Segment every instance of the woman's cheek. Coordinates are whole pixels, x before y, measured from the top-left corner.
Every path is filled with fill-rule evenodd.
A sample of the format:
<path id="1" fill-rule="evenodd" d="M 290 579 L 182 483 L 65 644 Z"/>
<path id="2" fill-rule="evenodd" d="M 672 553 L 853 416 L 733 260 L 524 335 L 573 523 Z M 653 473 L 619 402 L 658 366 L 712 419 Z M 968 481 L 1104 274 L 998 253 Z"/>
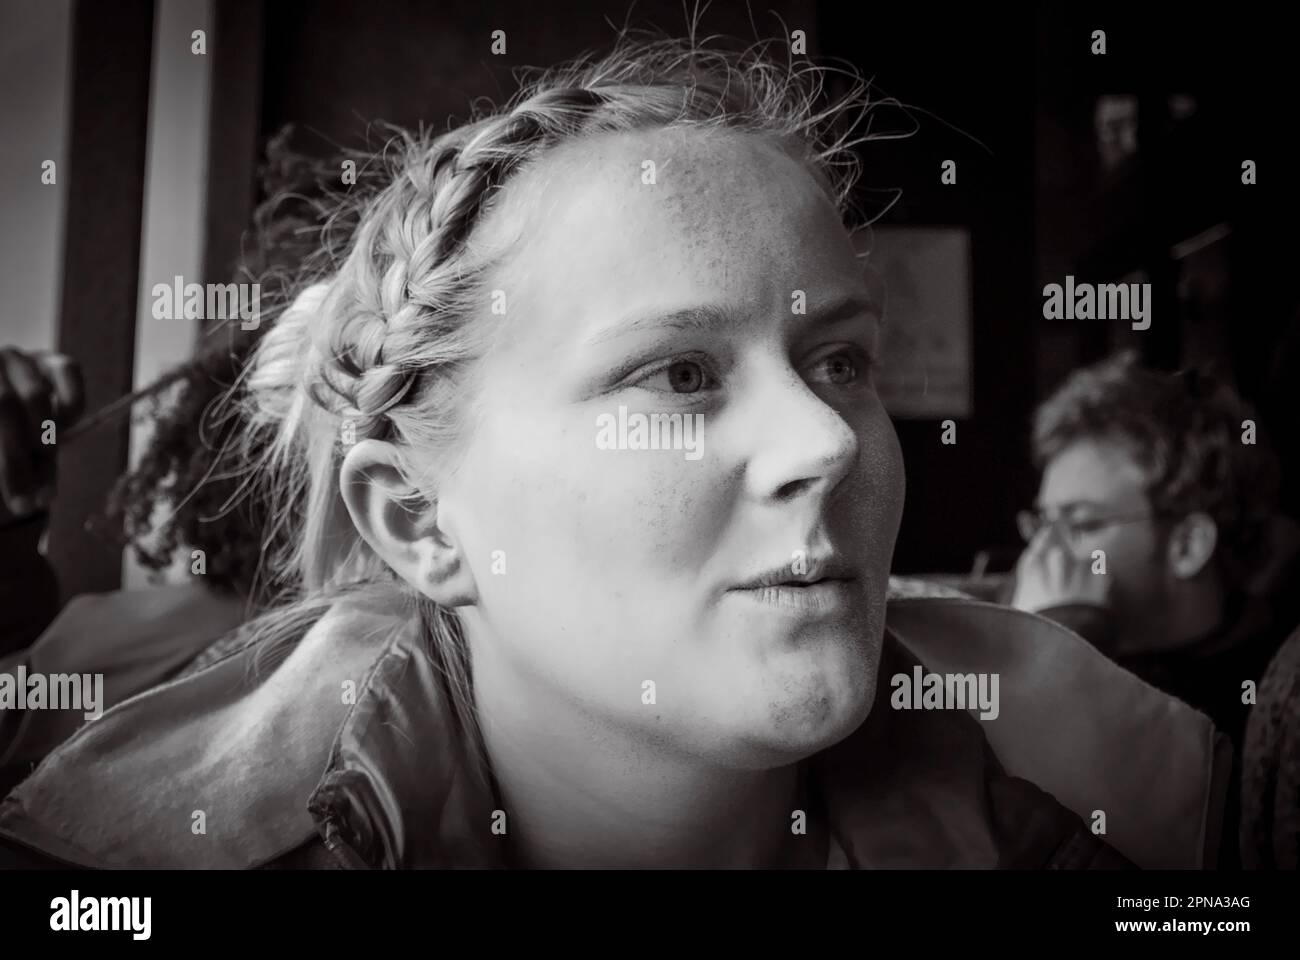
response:
<path id="1" fill-rule="evenodd" d="M 892 423 L 882 409 L 873 422 L 873 427 L 865 447 L 872 492 L 873 510 L 872 521 L 876 540 L 882 545 L 882 555 L 876 558 L 887 568 L 891 565 L 893 548 L 901 520 L 905 497 L 905 469 L 900 445 Z M 887 544 L 887 554 L 883 549 Z"/>
<path id="2" fill-rule="evenodd" d="M 640 470 L 630 473 L 621 486 L 630 493 L 635 491 L 630 513 L 625 522 L 628 530 L 637 530 L 646 554 L 643 563 L 658 570 L 664 579 L 683 577 L 695 582 L 694 573 L 704 567 L 725 536 L 734 511 L 726 499 L 725 486 L 714 481 L 715 466 L 706 455 L 697 461 L 686 461 L 678 451 L 656 451 L 641 455 L 651 457 Z"/>
<path id="3" fill-rule="evenodd" d="M 470 558 L 471 566 L 488 596 L 528 593 L 532 584 L 542 587 L 550 572 L 564 565 L 564 557 L 576 533 L 580 535 L 586 492 L 577 483 L 582 473 L 573 469 L 575 457 L 561 446 L 573 442 L 572 436 L 561 437 L 557 431 L 545 431 L 542 424 L 523 422 L 517 415 L 485 421 L 465 455 L 447 503 L 457 528 L 452 532 Z"/>
<path id="4" fill-rule="evenodd" d="M 533 571 L 533 582 L 544 589 L 576 589 L 583 591 L 623 592 L 632 597 L 648 573 L 647 563 L 680 533 L 679 518 L 667 496 L 681 489 L 650 468 L 658 452 L 597 450 L 594 427 L 586 432 L 571 426 L 553 443 L 516 444 L 504 453 L 502 473 L 509 481 L 494 492 L 491 514 L 483 518 Z M 664 543 L 655 544 L 662 534 Z"/>

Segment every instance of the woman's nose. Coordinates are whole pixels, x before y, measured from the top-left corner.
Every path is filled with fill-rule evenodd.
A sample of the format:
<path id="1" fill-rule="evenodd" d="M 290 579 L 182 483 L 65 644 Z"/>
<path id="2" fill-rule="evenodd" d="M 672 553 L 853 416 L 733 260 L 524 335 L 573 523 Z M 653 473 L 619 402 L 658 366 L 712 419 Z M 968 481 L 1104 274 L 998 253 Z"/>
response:
<path id="1" fill-rule="evenodd" d="M 836 487 L 858 459 L 859 441 L 855 431 L 839 412 L 820 397 L 793 371 L 787 371 L 763 391 L 767 396 L 755 415 L 752 453 L 748 470 L 749 483 L 754 493 L 761 498 L 786 500 L 813 493 L 827 493 Z"/>

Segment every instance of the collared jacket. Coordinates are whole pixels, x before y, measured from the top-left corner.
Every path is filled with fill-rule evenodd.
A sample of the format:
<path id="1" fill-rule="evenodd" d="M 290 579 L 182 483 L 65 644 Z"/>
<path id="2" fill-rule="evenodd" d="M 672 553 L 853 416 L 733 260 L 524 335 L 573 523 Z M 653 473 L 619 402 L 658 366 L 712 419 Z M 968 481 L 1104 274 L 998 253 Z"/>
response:
<path id="1" fill-rule="evenodd" d="M 239 868 L 491 868 L 505 865 L 492 777 L 458 726 L 441 675 L 415 635 L 383 611 L 350 606 L 327 613 L 279 664 L 257 670 L 252 647 L 236 647 L 216 661 L 122 702 L 76 731 L 0 804 L 0 862 L 12 866 Z M 850 867 L 1109 868 L 1128 866 L 1198 866 L 1214 817 L 1213 737 L 1193 714 L 1127 675 L 1099 674 L 1112 669 L 1077 636 L 1034 616 L 967 600 L 908 600 L 891 603 L 874 708 L 854 734 L 805 761 L 816 804 L 832 835 L 833 865 Z M 943 657 L 967 649 L 1004 668 L 1037 649 L 1003 688 L 1000 718 L 987 725 L 965 710 L 911 710 L 892 707 L 890 677 L 911 674 L 927 647 Z M 1083 728 L 1073 765 L 1050 759 L 1073 745 L 1047 742 L 1056 735 L 1046 717 L 1087 701 L 1087 690 L 1063 704 L 1058 694 L 1073 683 L 1043 672 L 1054 664 L 1085 685 L 1118 683 L 1137 710 L 1118 725 L 1096 713 L 1065 720 Z M 1142 837 L 1171 814 L 1190 817 L 1192 826 L 1153 842 L 1136 840 L 1123 857 L 1087 817 L 1094 802 L 1107 803 L 1124 836 Z M 1168 755 L 1162 766 L 1127 762 L 1104 751 L 1139 728 L 1155 732 L 1141 752 Z M 1024 772 L 1041 771 L 1062 793 L 1085 792 L 1070 808 L 1027 779 L 1010 773 L 995 744 Z M 1035 675 L 1044 687 L 1038 737 L 1025 730 Z"/>

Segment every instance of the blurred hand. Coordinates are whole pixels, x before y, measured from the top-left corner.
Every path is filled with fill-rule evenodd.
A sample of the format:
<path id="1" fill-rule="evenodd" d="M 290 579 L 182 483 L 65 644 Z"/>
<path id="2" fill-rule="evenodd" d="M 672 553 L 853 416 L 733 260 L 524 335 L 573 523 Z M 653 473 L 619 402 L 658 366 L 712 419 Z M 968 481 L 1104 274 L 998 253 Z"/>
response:
<path id="1" fill-rule="evenodd" d="M 12 348 L 0 348 L 0 504 L 0 519 L 12 516 L 23 517 L 49 507 L 54 495 L 57 444 L 41 442 L 49 421 L 56 425 L 53 437 L 76 420 L 85 404 L 80 367 L 71 357 L 51 352 L 28 353 Z"/>
<path id="2" fill-rule="evenodd" d="M 1085 604 L 1109 608 L 1112 579 L 1108 574 L 1093 574 L 1091 557 L 1079 557 L 1073 554 L 1057 525 L 1049 524 L 1042 527 L 1021 556 L 1016 566 L 1016 583 L 1011 605 L 1019 609 L 1036 612 L 1047 608 L 1069 604 Z"/>

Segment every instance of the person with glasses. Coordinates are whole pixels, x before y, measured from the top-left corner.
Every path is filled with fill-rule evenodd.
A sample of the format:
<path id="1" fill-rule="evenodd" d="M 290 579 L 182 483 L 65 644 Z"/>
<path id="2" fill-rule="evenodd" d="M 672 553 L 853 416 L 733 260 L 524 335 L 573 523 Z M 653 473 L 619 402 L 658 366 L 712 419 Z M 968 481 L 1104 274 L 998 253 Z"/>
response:
<path id="1" fill-rule="evenodd" d="M 1035 505 L 1018 516 L 1019 529 L 1027 544 L 1017 564 L 1012 606 L 1052 618 L 1082 635 L 1119 664 L 1208 715 L 1231 740 L 1238 755 L 1251 705 L 1249 695 L 1293 623 L 1278 615 L 1277 606 L 1259 595 L 1260 574 L 1275 558 L 1270 554 L 1279 476 L 1276 460 L 1260 436 L 1258 420 L 1228 386 L 1202 373 L 1171 374 L 1144 369 L 1130 352 L 1076 372 L 1037 410 L 1033 426 L 1033 452 L 1042 477 Z M 1230 790 L 1229 813 L 1235 802 L 1235 790 Z"/>

